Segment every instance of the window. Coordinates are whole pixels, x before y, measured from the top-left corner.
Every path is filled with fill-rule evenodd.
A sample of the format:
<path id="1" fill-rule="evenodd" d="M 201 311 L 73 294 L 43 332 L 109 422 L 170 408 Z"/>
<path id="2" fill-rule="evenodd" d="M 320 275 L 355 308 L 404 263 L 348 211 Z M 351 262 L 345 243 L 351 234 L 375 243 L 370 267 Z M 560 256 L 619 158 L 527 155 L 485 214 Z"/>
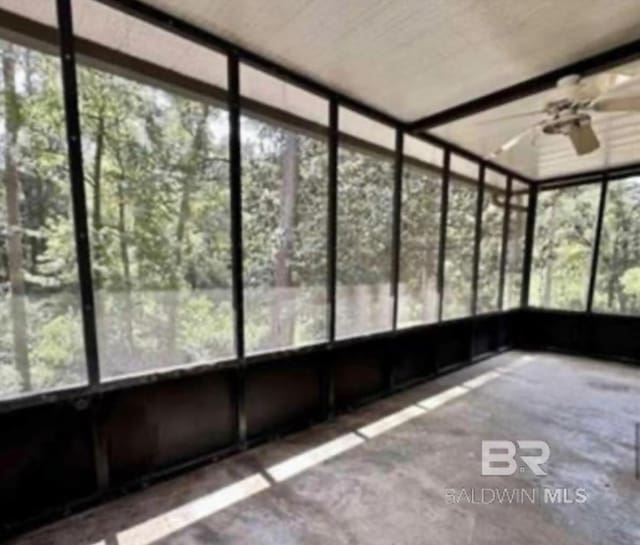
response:
<path id="1" fill-rule="evenodd" d="M 245 321 L 246 349 L 248 353 L 299 346 L 327 340 L 327 252 L 328 160 L 327 129 L 307 120 L 328 122 L 328 105 L 326 101 L 243 65 L 241 69 L 241 89 L 252 98 L 270 106 L 307 116 L 303 119 L 283 117 L 281 122 L 274 121 L 262 114 L 259 106 L 243 110 L 241 130 L 242 149 L 243 241 Z"/>
<path id="2" fill-rule="evenodd" d="M 529 196 L 529 189 L 527 185 L 512 179 L 512 185 L 509 214 L 507 250 L 505 272 L 504 301 L 503 309 L 520 308 L 524 263 L 524 256 L 526 237 L 526 227 L 528 214 Z"/>
<path id="3" fill-rule="evenodd" d="M 20 36 L 14 35 L 9 39 L 0 31 L 0 51 L 2 67 L 0 71 L 0 321 L 0 397 L 10 397 L 24 393 L 86 384 L 86 373 L 70 194 L 70 188 L 60 70 L 55 44 L 43 44 L 43 51 L 20 45 Z M 56 15 L 45 8 L 41 13 L 48 20 Z"/>
<path id="4" fill-rule="evenodd" d="M 636 176 L 624 179 L 610 181 L 608 185 L 602 228 L 593 307 L 597 310 L 623 314 L 640 314 L 640 221 L 640 177 Z"/>
<path id="5" fill-rule="evenodd" d="M 393 130 L 345 109 L 340 109 L 340 124 L 341 138 L 338 163 L 337 274 L 336 299 L 336 336 L 342 338 L 391 329 L 393 304 L 390 281 L 391 269 L 391 256 L 395 134 Z"/>
<path id="6" fill-rule="evenodd" d="M 435 322 L 438 318 L 438 262 L 442 183 L 442 150 L 407 135 L 404 142 L 405 154 L 403 174 L 402 206 L 401 211 L 400 280 L 398 288 L 398 326 L 409 326 L 414 324 Z"/>
<path id="7" fill-rule="evenodd" d="M 233 327 L 231 298 L 228 137 L 228 113 L 209 97 L 220 96 L 221 88 L 202 84 L 219 83 L 215 74 L 203 69 L 197 82 L 187 70 L 208 60 L 216 66 L 216 54 L 160 30 L 147 28 L 144 23 L 92 1 L 74 2 L 77 35 L 98 41 L 97 55 L 108 46 L 111 65 L 83 56 L 78 72 L 88 217 L 91 242 L 99 352 L 102 376 L 108 378 L 169 367 L 225 359 L 233 356 Z M 180 54 L 189 60 L 180 76 L 165 70 L 163 54 L 169 55 L 166 64 L 180 68 L 173 60 Z M 138 36 L 146 36 L 153 42 L 146 42 Z M 144 78 L 137 69 L 144 69 Z"/>
<path id="8" fill-rule="evenodd" d="M 574 310 L 586 310 L 586 294 L 590 272 L 591 250 L 601 187 L 597 184 L 578 186 L 569 188 L 541 191 L 538 197 L 534 247 L 529 300 L 532 306 Z"/>
<path id="9" fill-rule="evenodd" d="M 478 189 L 477 180 L 479 169 L 478 165 L 452 154 L 449 183 L 449 193 L 446 237 L 445 268 L 443 304 L 443 319 L 451 319 L 468 316 L 471 311 L 473 260 Z"/>
<path id="10" fill-rule="evenodd" d="M 500 268 L 502 249 L 502 238 L 506 198 L 506 178 L 488 168 L 485 172 L 485 182 L 483 199 L 478 283 L 477 302 L 477 313 L 496 311 L 499 310 L 499 288 Z"/>

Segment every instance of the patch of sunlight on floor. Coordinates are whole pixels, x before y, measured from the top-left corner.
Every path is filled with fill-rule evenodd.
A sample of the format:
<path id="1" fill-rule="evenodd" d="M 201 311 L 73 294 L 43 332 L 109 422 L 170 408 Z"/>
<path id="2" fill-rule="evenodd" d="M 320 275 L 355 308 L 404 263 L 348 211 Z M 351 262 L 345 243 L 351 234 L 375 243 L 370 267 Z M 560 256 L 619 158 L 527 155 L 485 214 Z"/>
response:
<path id="1" fill-rule="evenodd" d="M 501 376 L 501 373 L 494 371 L 489 371 L 463 383 L 462 382 L 462 386 L 470 389 L 474 389 L 479 387 Z"/>
<path id="2" fill-rule="evenodd" d="M 422 408 L 416 405 L 412 405 L 358 429 L 358 433 L 364 436 L 368 439 L 371 439 L 421 415 L 425 414 L 426 411 Z"/>
<path id="3" fill-rule="evenodd" d="M 337 438 L 305 452 L 268 468 L 267 472 L 275 481 L 280 482 L 290 478 L 316 465 L 364 443 L 364 439 L 356 434 L 351 432 Z"/>
<path id="4" fill-rule="evenodd" d="M 244 500 L 268 488 L 270 484 L 262 474 L 255 474 L 251 476 L 204 496 L 122 531 L 117 534 L 118 545 L 147 545 L 197 522 L 232 505 Z"/>
<path id="5" fill-rule="evenodd" d="M 401 425 L 425 414 L 457 398 L 462 396 L 510 371 L 528 363 L 531 359 L 525 356 L 515 363 L 489 371 L 464 382 L 459 386 L 454 386 L 361 427 L 354 432 L 350 432 L 271 466 L 262 472 L 255 474 L 117 533 L 117 545 L 148 545 L 274 486 L 269 482 L 268 477 L 277 483 L 285 481 L 324 462 L 352 449 Z M 107 541 L 103 540 L 92 545 L 106 545 Z"/>
<path id="6" fill-rule="evenodd" d="M 448 402 L 469 392 L 470 389 L 459 386 L 455 386 L 437 394 L 426 398 L 416 404 L 427 411 L 435 409 Z"/>

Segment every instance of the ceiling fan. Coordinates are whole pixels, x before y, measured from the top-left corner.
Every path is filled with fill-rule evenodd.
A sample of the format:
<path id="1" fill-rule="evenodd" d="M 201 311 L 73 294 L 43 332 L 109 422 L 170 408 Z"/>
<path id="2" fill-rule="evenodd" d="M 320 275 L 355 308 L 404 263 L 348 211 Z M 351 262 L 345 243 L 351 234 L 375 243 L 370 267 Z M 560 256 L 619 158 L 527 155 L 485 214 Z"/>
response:
<path id="1" fill-rule="evenodd" d="M 494 122 L 523 117 L 543 115 L 543 119 L 528 127 L 508 140 L 487 157 L 493 159 L 513 147 L 528 136 L 534 136 L 539 133 L 564 135 L 569 138 L 577 155 L 585 155 L 599 148 L 600 144 L 591 124 L 593 113 L 624 112 L 640 112 L 640 94 L 619 96 L 618 91 L 640 81 L 640 79 L 622 74 L 608 73 L 582 80 L 579 75 L 570 75 L 560 79 L 556 85 L 558 98 L 548 101 L 542 110 L 506 116 L 488 121 Z"/>

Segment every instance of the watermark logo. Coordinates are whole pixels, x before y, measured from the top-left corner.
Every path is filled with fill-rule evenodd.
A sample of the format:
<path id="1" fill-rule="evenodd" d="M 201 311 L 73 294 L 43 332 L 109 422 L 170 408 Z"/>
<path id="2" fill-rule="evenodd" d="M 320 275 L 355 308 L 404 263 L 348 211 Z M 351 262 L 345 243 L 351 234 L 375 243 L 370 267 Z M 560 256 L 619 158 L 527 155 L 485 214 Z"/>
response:
<path id="1" fill-rule="evenodd" d="M 519 440 L 514 442 L 507 440 L 484 440 L 482 444 L 482 476 L 506 476 L 513 475 L 519 468 L 522 473 L 527 468 L 537 476 L 546 476 L 546 472 L 541 466 L 547 462 L 550 456 L 550 449 L 548 444 L 541 440 Z M 519 467 L 516 458 L 517 456 L 525 465 Z M 528 451 L 528 454 L 521 453 L 522 450 Z"/>
<path id="2" fill-rule="evenodd" d="M 529 473 L 538 478 L 547 476 L 546 465 L 552 455 L 548 442 L 541 440 L 482 440 L 481 476 L 509 477 L 517 473 Z M 474 488 L 446 489 L 445 498 L 447 503 L 498 504 L 583 504 L 589 499 L 585 488 L 560 488 L 544 486 L 541 481 L 538 485 L 532 487 L 518 488 Z"/>

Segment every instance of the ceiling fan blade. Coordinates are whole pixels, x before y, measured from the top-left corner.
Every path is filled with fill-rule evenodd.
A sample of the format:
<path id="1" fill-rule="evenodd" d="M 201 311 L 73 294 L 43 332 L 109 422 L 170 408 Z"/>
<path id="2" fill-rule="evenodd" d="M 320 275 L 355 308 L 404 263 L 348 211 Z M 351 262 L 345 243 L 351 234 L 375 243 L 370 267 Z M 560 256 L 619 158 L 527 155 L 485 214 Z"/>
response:
<path id="1" fill-rule="evenodd" d="M 626 74 L 613 72 L 606 72 L 591 76 L 581 81 L 581 88 L 577 98 L 582 99 L 594 99 L 610 92 L 614 90 L 618 90 L 625 87 L 636 79 Z"/>
<path id="2" fill-rule="evenodd" d="M 514 114 L 506 115 L 488 119 L 479 121 L 476 125 L 483 125 L 516 119 L 528 117 L 545 114 L 544 110 L 540 109 L 540 110 L 531 111 Z"/>
<path id="3" fill-rule="evenodd" d="M 581 125 L 575 124 L 569 128 L 568 136 L 571 141 L 576 152 L 579 156 L 587 154 L 599 148 L 600 144 L 598 139 L 590 123 L 586 123 Z"/>
<path id="4" fill-rule="evenodd" d="M 623 73 L 617 72 L 604 72 L 602 73 L 582 78 L 577 75 L 573 74 L 560 79 L 557 84 L 556 89 L 560 97 L 565 97 L 577 101 L 592 100 L 614 91 L 617 92 L 620 90 L 634 85 L 640 83 L 640 78 Z"/>
<path id="5" fill-rule="evenodd" d="M 613 92 L 617 93 L 621 90 L 636 86 L 640 84 L 640 76 L 634 76 L 618 73 L 610 73 L 608 79 L 601 78 L 599 81 L 600 96 L 606 94 Z"/>
<path id="6" fill-rule="evenodd" d="M 536 130 L 540 124 L 539 123 L 525 129 L 508 140 L 497 149 L 487 156 L 487 159 L 493 159 L 512 148 L 517 144 L 525 137 Z"/>
<path id="7" fill-rule="evenodd" d="M 604 97 L 597 99 L 591 103 L 590 108 L 591 109 L 597 112 L 605 112 L 624 111 L 631 112 L 636 111 L 640 112 L 640 95 L 634 95 L 630 96 L 626 96 Z"/>

